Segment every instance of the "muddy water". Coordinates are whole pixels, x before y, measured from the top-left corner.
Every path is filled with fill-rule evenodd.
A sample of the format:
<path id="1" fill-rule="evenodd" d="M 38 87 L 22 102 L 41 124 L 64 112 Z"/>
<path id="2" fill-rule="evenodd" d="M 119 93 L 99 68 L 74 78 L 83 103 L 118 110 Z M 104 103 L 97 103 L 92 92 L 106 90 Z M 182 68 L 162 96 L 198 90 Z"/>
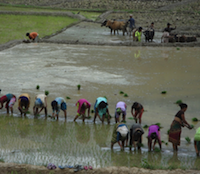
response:
<path id="1" fill-rule="evenodd" d="M 90 119 L 84 125 L 79 119 L 77 124 L 73 123 L 73 119 L 76 113 L 76 109 L 75 104 L 78 99 L 85 98 L 94 106 L 96 98 L 100 96 L 106 96 L 108 99 L 110 114 L 114 115 L 115 104 L 119 101 L 125 101 L 128 107 L 127 114 L 127 124 L 130 128 L 134 121 L 129 119 L 131 115 L 130 111 L 132 103 L 135 101 L 142 103 L 145 109 L 142 120 L 142 125 L 149 125 L 159 122 L 163 128 L 161 130 L 161 139 L 166 143 L 168 138 L 167 133 L 175 113 L 180 109 L 173 103 L 180 99 L 188 104 L 188 109 L 186 112 L 186 118 L 190 124 L 195 124 L 190 120 L 194 117 L 199 118 L 199 65 L 200 61 L 199 57 L 200 51 L 198 48 L 182 48 L 178 50 L 174 48 L 124 47 L 94 46 L 43 44 L 21 44 L 10 49 L 0 52 L 1 95 L 11 92 L 18 96 L 25 91 L 30 94 L 32 99 L 31 102 L 30 112 L 25 119 L 20 117 L 15 104 L 13 117 L 5 117 L 5 109 L 0 111 L 1 116 L 0 127 L 2 133 L 1 140 L 1 157 L 6 161 L 11 162 L 28 163 L 40 165 L 50 162 L 57 164 L 71 164 L 80 163 L 86 165 L 87 162 L 95 167 L 103 167 L 112 165 L 139 166 L 147 160 L 163 166 L 170 166 L 172 160 L 177 161 L 176 165 L 192 168 L 199 162 L 195 157 L 193 143 L 189 144 L 185 142 L 185 137 L 189 136 L 193 142 L 194 131 L 184 128 L 182 132 L 181 146 L 179 150 L 178 156 L 173 156 L 171 144 L 163 145 L 164 152 L 153 155 L 147 153 L 147 129 L 143 138 L 143 146 L 141 153 L 131 154 L 126 148 L 125 152 L 121 152 L 116 144 L 113 152 L 109 150 L 114 119 L 112 119 L 111 126 L 106 124 L 102 126 L 98 119 L 95 126 Z M 67 122 L 64 122 L 62 111 L 58 122 L 50 119 L 45 120 L 43 114 L 37 119 L 33 119 L 32 112 L 34 97 L 37 94 L 42 93 L 46 90 L 49 90 L 48 103 L 48 113 L 51 114 L 50 102 L 56 97 L 60 96 L 64 97 L 68 96 L 72 99 L 67 100 L 68 109 L 67 107 L 68 117 Z M 130 97 L 125 97 L 118 93 L 122 90 Z M 81 84 L 81 90 L 77 91 L 77 84 Z M 40 90 L 35 89 L 36 85 L 40 85 Z M 164 90 L 168 93 L 164 95 L 160 94 Z M 196 123 L 195 128 L 199 127 L 200 123 Z"/>
<path id="2" fill-rule="evenodd" d="M 114 36 L 114 30 L 111 35 L 110 29 L 104 26 L 102 28 L 100 23 L 85 22 L 81 22 L 81 23 L 69 28 L 63 32 L 49 39 L 55 41 L 62 40 L 79 41 L 84 42 L 103 43 L 132 43 L 133 41 L 132 35 L 127 35 L 127 32 L 123 37 L 122 31 L 116 32 Z M 161 43 L 161 39 L 162 33 L 160 32 L 155 32 L 154 40 L 153 41 L 157 43 Z M 145 42 L 145 38 L 143 34 L 142 37 L 142 42 Z"/>

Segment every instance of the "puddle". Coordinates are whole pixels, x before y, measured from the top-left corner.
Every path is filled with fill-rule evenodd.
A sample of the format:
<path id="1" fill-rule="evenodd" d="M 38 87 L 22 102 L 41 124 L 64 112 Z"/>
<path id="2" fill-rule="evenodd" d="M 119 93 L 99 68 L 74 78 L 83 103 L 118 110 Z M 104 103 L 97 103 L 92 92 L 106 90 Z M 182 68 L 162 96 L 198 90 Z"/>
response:
<path id="1" fill-rule="evenodd" d="M 106 124 L 102 126 L 97 118 L 97 124 L 93 125 L 92 120 L 86 120 L 86 125 L 79 119 L 77 125 L 72 121 L 76 113 L 75 103 L 81 98 L 86 98 L 93 106 L 97 97 L 104 96 L 108 97 L 109 110 L 112 116 L 114 115 L 115 106 L 118 101 L 125 101 L 127 104 L 127 124 L 129 128 L 133 124 L 133 120 L 128 119 L 131 115 L 130 110 L 133 102 L 137 101 L 143 104 L 145 111 L 142 118 L 142 125 L 150 125 L 154 123 L 161 123 L 161 139 L 166 142 L 168 141 L 167 131 L 176 113 L 179 109 L 174 103 L 178 100 L 181 100 L 189 105 L 185 115 L 188 122 L 192 125 L 192 117 L 198 117 L 199 111 L 199 76 L 200 50 L 197 48 L 181 48 L 178 50 L 175 48 L 153 47 L 123 47 L 70 45 L 52 44 L 43 44 L 22 44 L 0 52 L 1 95 L 11 92 L 18 96 L 22 93 L 26 92 L 30 94 L 31 98 L 30 114 L 28 114 L 26 119 L 20 118 L 16 103 L 14 107 L 14 117 L 4 117 L 6 111 L 5 108 L 0 111 L 0 130 L 2 135 L 0 139 L 1 148 L 0 152 L 1 157 L 7 162 L 28 163 L 36 165 L 43 165 L 50 162 L 62 165 L 80 163 L 84 165 L 88 163 L 96 167 L 104 167 L 112 165 L 132 166 L 139 165 L 146 159 L 152 159 L 161 165 L 168 166 L 171 158 L 181 162 L 178 166 L 186 166 L 192 169 L 198 162 L 194 150 L 193 143 L 187 144 L 184 138 L 188 136 L 193 140 L 195 130 L 183 129 L 181 143 L 177 157 L 173 157 L 172 148 L 171 143 L 167 146 L 163 144 L 164 151 L 160 156 L 156 154 L 155 157 L 147 153 L 147 130 L 145 130 L 143 141 L 144 147 L 139 155 L 129 153 L 128 148 L 122 153 L 116 145 L 113 153 L 109 150 L 114 118 L 111 122 L 111 127 Z M 63 112 L 61 112 L 58 122 L 49 119 L 44 121 L 44 112 L 39 119 L 33 119 L 32 110 L 35 95 L 43 92 L 49 90 L 48 103 L 48 114 L 51 114 L 50 102 L 58 96 L 64 97 L 68 96 L 72 99 L 67 100 L 68 110 L 68 118 L 65 124 Z M 126 92 L 129 97 L 123 97 L 119 92 L 122 91 Z M 77 90 L 77 84 L 81 84 L 81 91 Z M 167 94 L 162 95 L 160 91 L 167 91 Z M 40 90 L 36 90 L 36 85 L 40 85 Z M 199 121 L 194 128 L 200 127 Z"/>

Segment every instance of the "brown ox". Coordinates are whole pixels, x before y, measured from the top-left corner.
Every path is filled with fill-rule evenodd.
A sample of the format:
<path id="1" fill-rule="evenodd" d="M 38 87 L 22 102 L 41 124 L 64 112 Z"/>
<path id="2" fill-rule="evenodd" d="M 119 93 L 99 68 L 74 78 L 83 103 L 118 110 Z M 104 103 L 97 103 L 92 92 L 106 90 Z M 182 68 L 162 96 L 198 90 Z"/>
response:
<path id="1" fill-rule="evenodd" d="M 107 24 L 105 26 L 110 28 L 111 29 L 111 33 L 112 35 L 112 30 L 114 30 L 114 36 L 115 34 L 116 29 L 118 32 L 118 30 L 122 30 L 123 34 L 123 36 L 126 31 L 127 33 L 126 26 L 127 28 L 127 23 L 126 23 L 122 21 L 117 21 L 105 20 L 107 21 L 103 22 Z"/>

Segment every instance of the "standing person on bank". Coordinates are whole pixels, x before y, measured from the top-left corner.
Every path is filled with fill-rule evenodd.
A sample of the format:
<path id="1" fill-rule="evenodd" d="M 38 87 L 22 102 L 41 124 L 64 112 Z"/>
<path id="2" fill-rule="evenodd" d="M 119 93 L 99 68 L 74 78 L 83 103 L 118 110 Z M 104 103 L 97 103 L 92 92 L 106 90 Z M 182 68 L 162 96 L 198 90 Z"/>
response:
<path id="1" fill-rule="evenodd" d="M 179 105 L 181 109 L 179 110 L 175 116 L 175 117 L 172 123 L 171 122 L 171 126 L 169 132 L 169 142 L 171 142 L 173 146 L 173 150 L 176 151 L 178 151 L 178 146 L 180 146 L 180 141 L 182 129 L 183 128 L 180 128 L 185 126 L 190 129 L 192 128 L 188 123 L 185 118 L 185 111 L 186 111 L 188 106 L 186 105 L 188 104 L 183 103 L 179 104 Z"/>

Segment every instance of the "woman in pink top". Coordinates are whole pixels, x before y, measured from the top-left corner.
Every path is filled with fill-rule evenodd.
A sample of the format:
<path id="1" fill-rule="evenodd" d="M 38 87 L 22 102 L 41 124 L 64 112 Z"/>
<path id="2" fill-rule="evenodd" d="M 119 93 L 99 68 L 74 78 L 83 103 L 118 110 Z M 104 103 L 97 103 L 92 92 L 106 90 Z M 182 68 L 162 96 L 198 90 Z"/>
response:
<path id="1" fill-rule="evenodd" d="M 121 101 L 116 104 L 115 119 L 116 123 L 119 122 L 120 122 L 119 119 L 121 113 L 122 113 L 123 119 L 122 121 L 125 122 L 126 115 L 126 111 L 127 107 L 125 103 L 126 102 Z"/>
<path id="2" fill-rule="evenodd" d="M 88 110 L 88 116 L 89 118 L 90 108 L 91 104 L 85 99 L 80 99 L 76 104 L 78 111 L 77 109 L 77 114 L 75 118 L 74 119 L 75 122 L 77 118 L 82 115 L 83 123 L 85 119 L 85 113 L 87 108 Z"/>
<path id="3" fill-rule="evenodd" d="M 156 142 L 158 141 L 160 147 L 160 151 L 162 149 L 161 144 L 160 133 L 160 129 L 158 125 L 152 125 L 149 127 L 148 138 L 148 147 L 149 151 L 151 151 L 152 143 L 153 138 L 154 140 L 153 150 L 154 150 Z"/>

